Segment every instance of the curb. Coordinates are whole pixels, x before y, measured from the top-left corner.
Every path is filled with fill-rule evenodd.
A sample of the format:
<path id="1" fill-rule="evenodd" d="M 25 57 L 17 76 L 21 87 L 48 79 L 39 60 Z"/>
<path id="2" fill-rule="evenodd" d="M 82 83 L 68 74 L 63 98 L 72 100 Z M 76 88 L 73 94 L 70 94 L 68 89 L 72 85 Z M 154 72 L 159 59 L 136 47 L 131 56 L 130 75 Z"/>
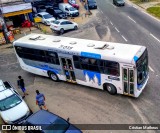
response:
<path id="1" fill-rule="evenodd" d="M 136 4 L 130 1 L 131 0 L 126 0 L 127 4 L 128 4 L 134 7 L 137 7 L 137 9 L 149 16 L 156 20 L 156 21 L 160 22 L 160 19 L 159 19 L 152 15 L 147 12 L 146 9 L 138 4 Z"/>

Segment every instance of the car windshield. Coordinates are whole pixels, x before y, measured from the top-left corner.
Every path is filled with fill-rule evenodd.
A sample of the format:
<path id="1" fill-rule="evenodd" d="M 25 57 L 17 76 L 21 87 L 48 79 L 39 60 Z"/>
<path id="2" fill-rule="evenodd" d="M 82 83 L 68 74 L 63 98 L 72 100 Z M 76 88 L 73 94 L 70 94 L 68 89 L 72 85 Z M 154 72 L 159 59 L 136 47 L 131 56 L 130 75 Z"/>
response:
<path id="1" fill-rule="evenodd" d="M 49 14 L 47 14 L 42 16 L 46 19 L 52 18 L 53 17 Z"/>
<path id="2" fill-rule="evenodd" d="M 23 101 L 18 97 L 18 96 L 14 94 L 14 95 L 11 96 L 7 98 L 0 101 L 0 110 L 3 111 L 7 110 L 14 107 Z"/>
<path id="3" fill-rule="evenodd" d="M 71 11 L 75 11 L 75 8 L 71 7 L 68 9 Z"/>
<path id="4" fill-rule="evenodd" d="M 54 21 L 53 23 L 58 25 L 60 22 L 58 21 Z"/>
<path id="5" fill-rule="evenodd" d="M 116 0 L 119 2 L 123 2 L 125 0 Z"/>
<path id="6" fill-rule="evenodd" d="M 88 0 L 89 3 L 96 3 L 96 1 L 92 0 Z"/>
<path id="7" fill-rule="evenodd" d="M 54 11 L 58 14 L 63 13 L 61 10 L 56 10 Z"/>
<path id="8" fill-rule="evenodd" d="M 55 122 L 51 124 L 43 131 L 46 133 L 65 133 L 68 128 L 69 128 L 70 124 L 64 120 L 60 118 L 58 118 L 54 121 Z"/>
<path id="9" fill-rule="evenodd" d="M 76 1 L 70 1 L 70 3 L 75 4 L 76 4 Z"/>
<path id="10" fill-rule="evenodd" d="M 45 6 L 41 6 L 38 8 L 42 9 L 45 9 Z"/>

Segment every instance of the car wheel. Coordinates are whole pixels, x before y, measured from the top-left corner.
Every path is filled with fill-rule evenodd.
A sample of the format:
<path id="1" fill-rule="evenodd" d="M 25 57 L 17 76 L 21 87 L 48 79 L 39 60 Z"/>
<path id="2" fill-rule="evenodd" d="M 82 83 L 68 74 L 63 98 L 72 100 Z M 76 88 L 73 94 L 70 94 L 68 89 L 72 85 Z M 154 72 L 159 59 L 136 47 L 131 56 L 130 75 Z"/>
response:
<path id="1" fill-rule="evenodd" d="M 60 34 L 63 34 L 64 33 L 64 29 L 62 27 L 60 30 Z"/>
<path id="2" fill-rule="evenodd" d="M 44 23 L 47 27 L 47 23 L 45 22 Z"/>
<path id="3" fill-rule="evenodd" d="M 77 30 L 79 28 L 76 26 L 74 26 L 74 30 Z"/>
<path id="4" fill-rule="evenodd" d="M 117 90 L 115 86 L 111 84 L 105 84 L 105 88 L 104 89 L 108 91 L 109 94 L 113 95 L 117 94 Z"/>
<path id="5" fill-rule="evenodd" d="M 52 80 L 56 82 L 60 80 L 59 79 L 58 76 L 54 73 L 53 72 L 49 72 L 49 76 Z"/>

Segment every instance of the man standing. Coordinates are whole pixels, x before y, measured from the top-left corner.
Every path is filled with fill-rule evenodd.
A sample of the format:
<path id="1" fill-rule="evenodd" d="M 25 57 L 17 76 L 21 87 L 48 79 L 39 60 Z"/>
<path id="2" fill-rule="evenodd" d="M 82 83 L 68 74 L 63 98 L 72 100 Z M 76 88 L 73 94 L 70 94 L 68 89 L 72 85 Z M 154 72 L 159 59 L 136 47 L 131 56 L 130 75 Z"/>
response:
<path id="1" fill-rule="evenodd" d="M 36 90 L 37 95 L 36 96 L 36 104 L 38 105 L 40 109 L 43 109 L 43 106 L 45 110 L 49 110 L 46 108 L 45 102 L 45 98 L 44 94 L 40 93 L 39 90 Z"/>
<path id="2" fill-rule="evenodd" d="M 24 95 L 23 94 L 23 98 L 27 95 L 29 94 L 27 92 L 26 94 L 25 84 L 24 83 L 24 79 L 20 76 L 18 76 L 19 81 L 18 79 L 17 84 L 20 89 L 21 89 Z"/>

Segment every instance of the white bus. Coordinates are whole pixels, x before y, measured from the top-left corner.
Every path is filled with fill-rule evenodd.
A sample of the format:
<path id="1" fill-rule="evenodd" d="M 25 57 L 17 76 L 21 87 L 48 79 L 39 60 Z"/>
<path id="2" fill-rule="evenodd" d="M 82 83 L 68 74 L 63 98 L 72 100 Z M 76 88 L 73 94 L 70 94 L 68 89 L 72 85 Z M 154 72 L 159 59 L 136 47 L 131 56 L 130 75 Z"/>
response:
<path id="1" fill-rule="evenodd" d="M 92 87 L 104 90 L 106 90 L 111 94 L 122 94 L 137 97 L 141 94 L 142 91 L 145 87 L 149 78 L 148 70 L 148 54 L 147 50 L 145 46 L 134 45 L 115 43 L 99 41 L 73 38 L 56 36 L 40 34 L 31 34 L 21 38 L 17 40 L 13 43 L 20 66 L 25 70 L 32 73 L 49 77 L 53 80 L 57 81 L 61 80 Z"/>

